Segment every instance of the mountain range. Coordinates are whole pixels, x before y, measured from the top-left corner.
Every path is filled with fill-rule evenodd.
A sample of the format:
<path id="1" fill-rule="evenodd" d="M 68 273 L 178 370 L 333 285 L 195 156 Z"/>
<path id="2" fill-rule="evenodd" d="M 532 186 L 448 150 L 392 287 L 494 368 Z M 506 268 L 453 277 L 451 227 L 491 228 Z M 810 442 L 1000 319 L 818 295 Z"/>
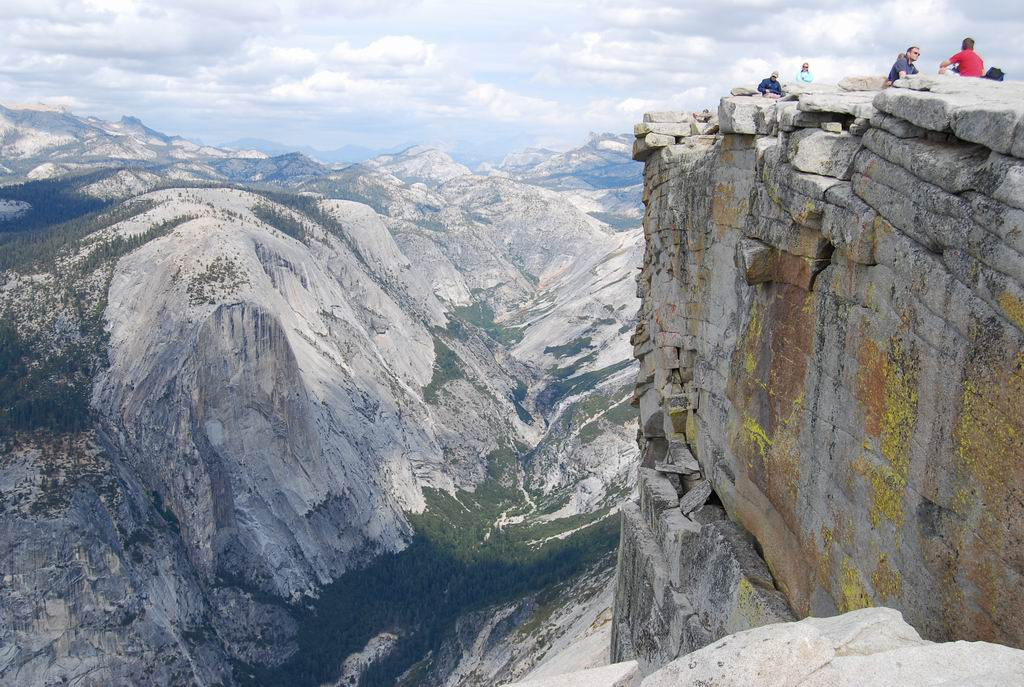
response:
<path id="1" fill-rule="evenodd" d="M 592 632 L 606 608 L 618 503 L 630 492 L 636 462 L 631 391 L 635 372 L 628 337 L 636 318 L 634 268 L 642 259 L 639 170 L 629 163 L 628 136 L 599 135 L 567 154 L 532 150 L 475 174 L 439 149 L 417 146 L 335 169 L 297 152 L 278 155 L 203 146 L 154 131 L 132 117 L 110 123 L 48 108 L 0 107 L 0 325 L 0 429 L 2 433 L 0 563 L 9 582 L 1 591 L 0 678 L 20 682 L 252 684 L 481 684 L 524 675 L 554 646 L 572 653 L 604 642 Z"/>
<path id="2" fill-rule="evenodd" d="M 373 148 L 351 144 L 327 150 L 323 150 L 306 145 L 300 146 L 290 145 L 270 140 L 250 137 L 237 139 L 223 143 L 218 147 L 235 150 L 254 150 L 262 152 L 270 156 L 276 156 L 291 153 L 298 153 L 325 164 L 353 163 L 363 161 L 381 155 L 398 153 L 415 145 L 409 144 L 380 148 Z"/>

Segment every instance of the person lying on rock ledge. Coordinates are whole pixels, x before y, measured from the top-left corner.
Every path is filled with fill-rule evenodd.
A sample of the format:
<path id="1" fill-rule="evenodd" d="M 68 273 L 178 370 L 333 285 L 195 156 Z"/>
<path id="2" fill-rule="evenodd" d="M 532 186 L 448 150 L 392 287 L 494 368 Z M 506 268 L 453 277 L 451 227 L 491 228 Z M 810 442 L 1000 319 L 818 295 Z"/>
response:
<path id="1" fill-rule="evenodd" d="M 779 72 L 773 71 L 770 76 L 762 80 L 757 88 L 758 91 L 762 96 L 772 98 L 781 98 L 783 94 L 781 84 L 778 80 Z"/>
<path id="2" fill-rule="evenodd" d="M 917 67 L 913 64 L 920 56 L 920 48 L 916 46 L 912 46 L 907 49 L 906 53 L 901 53 L 891 69 L 884 86 L 889 87 L 897 80 L 904 77 L 918 73 Z"/>

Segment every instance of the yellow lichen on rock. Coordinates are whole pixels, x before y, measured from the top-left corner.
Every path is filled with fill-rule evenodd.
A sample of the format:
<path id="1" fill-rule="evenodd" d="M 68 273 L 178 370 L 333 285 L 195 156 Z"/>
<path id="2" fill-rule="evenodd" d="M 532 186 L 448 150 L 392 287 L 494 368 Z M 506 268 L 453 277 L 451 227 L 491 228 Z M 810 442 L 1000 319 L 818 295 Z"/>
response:
<path id="1" fill-rule="evenodd" d="M 872 585 L 877 596 L 883 601 L 898 596 L 901 588 L 901 577 L 899 571 L 895 569 L 889 564 L 887 555 L 883 552 L 879 557 L 878 562 L 872 576 Z"/>
<path id="2" fill-rule="evenodd" d="M 1024 301 L 1008 292 L 1003 292 L 997 299 L 999 304 L 1009 319 L 1015 323 L 1018 328 L 1024 331 Z"/>
<path id="3" fill-rule="evenodd" d="M 1022 472 L 1019 458 L 1024 441 L 1024 382 L 1024 354 L 1018 356 L 1015 368 L 1002 373 L 992 369 L 982 370 L 982 374 L 964 379 L 960 418 L 956 429 L 957 455 L 969 474 L 983 487 L 987 501 L 998 503 L 998 496 L 1007 490 L 1007 481 Z"/>
<path id="4" fill-rule="evenodd" d="M 887 464 L 876 464 L 863 455 L 853 462 L 853 470 L 868 481 L 872 496 L 870 515 L 873 526 L 877 527 L 884 517 L 898 527 L 902 525 L 904 516 L 903 507 L 909 470 L 909 451 L 917 416 L 918 398 L 917 386 L 918 374 L 916 358 L 905 351 L 901 342 L 894 337 L 890 342 L 887 356 L 872 340 L 865 340 L 859 354 L 858 395 L 865 408 L 865 427 L 869 435 L 880 436 L 880 453 Z"/>
<path id="5" fill-rule="evenodd" d="M 747 435 L 747 438 L 756 445 L 761 455 L 762 459 L 766 458 L 768 449 L 772 446 L 772 441 L 768 436 L 764 429 L 757 421 L 747 415 L 743 420 L 743 427 Z"/>
<path id="6" fill-rule="evenodd" d="M 870 595 L 857 568 L 853 564 L 849 557 L 845 557 L 842 564 L 840 611 L 844 613 L 873 606 Z"/>
<path id="7" fill-rule="evenodd" d="M 905 481 L 908 469 L 908 454 L 917 414 L 918 398 L 917 386 L 918 380 L 917 360 L 903 349 L 901 342 L 895 338 L 890 341 L 890 350 L 885 377 L 885 409 L 882 420 L 882 455 L 891 465 L 894 473 Z"/>

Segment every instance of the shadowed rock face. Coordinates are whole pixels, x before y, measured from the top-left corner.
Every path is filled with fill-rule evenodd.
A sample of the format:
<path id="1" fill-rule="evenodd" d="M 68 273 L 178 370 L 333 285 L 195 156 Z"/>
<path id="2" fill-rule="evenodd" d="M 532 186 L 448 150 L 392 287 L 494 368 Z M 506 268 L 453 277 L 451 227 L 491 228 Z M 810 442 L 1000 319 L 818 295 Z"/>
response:
<path id="1" fill-rule="evenodd" d="M 644 302 L 634 344 L 641 366 L 637 390 L 644 446 L 654 462 L 681 445 L 695 456 L 731 518 L 753 533 L 775 581 L 797 616 L 828 615 L 874 605 L 894 606 L 928 639 L 979 639 L 1024 646 L 1020 586 L 1024 568 L 1024 463 L 1020 438 L 1024 433 L 1024 191 L 1019 183 L 1024 171 L 1015 136 L 1024 113 L 1021 88 L 964 79 L 920 77 L 879 93 L 817 93 L 771 106 L 756 98 L 725 97 L 720 114 L 724 136 L 676 138 L 677 143 L 647 153 L 645 187 L 647 252 L 639 283 Z"/>

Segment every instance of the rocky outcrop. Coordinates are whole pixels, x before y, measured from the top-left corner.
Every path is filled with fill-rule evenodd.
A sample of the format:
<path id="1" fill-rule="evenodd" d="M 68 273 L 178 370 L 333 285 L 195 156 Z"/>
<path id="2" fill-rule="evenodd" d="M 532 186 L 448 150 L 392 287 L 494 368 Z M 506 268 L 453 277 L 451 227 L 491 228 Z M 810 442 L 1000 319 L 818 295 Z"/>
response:
<path id="1" fill-rule="evenodd" d="M 0 589 L 0 685 L 52 685 L 75 679 L 86 685 L 135 684 L 227 684 L 231 678 L 228 657 L 216 641 L 200 582 L 178 544 L 175 523 L 155 512 L 147 491 L 125 466 L 113 461 L 91 433 L 78 438 L 41 442 L 38 446 L 8 454 L 0 466 L 0 557 L 3 573 Z"/>
<path id="2" fill-rule="evenodd" d="M 653 469 L 641 468 L 638 484 L 639 503 L 623 506 L 611 658 L 613 662 L 635 659 L 645 673 L 728 634 L 758 625 L 794 619 L 783 596 L 774 588 L 770 572 L 757 555 L 751 537 L 728 518 L 720 506 L 706 504 L 684 515 L 673 483 Z"/>
<path id="3" fill-rule="evenodd" d="M 211 203 L 223 213 L 238 213 L 239 219 L 220 221 L 209 215 L 180 225 L 172 235 L 147 244 L 119 262 L 109 292 L 110 364 L 93 391 L 102 431 L 157 492 L 181 524 L 183 538 L 196 569 L 207 579 L 238 580 L 284 599 L 311 592 L 376 551 L 399 550 L 409 532 L 401 510 L 423 508 L 413 466 L 401 455 L 440 453 L 414 391 L 429 382 L 434 346 L 423 322 L 441 322 L 441 307 L 432 299 L 412 296 L 426 291 L 421 284 L 385 271 L 385 263 L 400 271 L 400 255 L 381 224 L 360 231 L 359 208 L 338 208 L 351 224 L 347 238 L 312 232 L 304 243 L 270 229 L 250 213 L 259 198 L 247 193 L 218 189 L 153 194 L 157 207 L 132 221 L 142 227 L 156 220 L 153 214 Z M 408 434 L 397 417 L 401 412 L 422 417 L 421 432 Z M 391 333 L 375 332 L 374 316 L 390 323 Z M 364 233 L 378 236 L 376 245 L 363 238 Z"/>
<path id="4" fill-rule="evenodd" d="M 645 160 L 646 255 L 637 286 L 644 301 L 633 344 L 641 366 L 634 402 L 639 406 L 646 477 L 638 506 L 625 509 L 612 659 L 655 663 L 737 629 L 733 606 L 715 604 L 706 620 L 695 609 L 704 581 L 672 572 L 692 555 L 733 557 L 738 536 L 698 545 L 723 521 L 701 522 L 702 501 L 720 502 L 729 521 L 757 541 L 741 551 L 763 553 L 765 575 L 713 580 L 740 590 L 744 578 L 765 595 L 780 593 L 795 616 L 830 615 L 875 605 L 893 606 L 926 638 L 981 640 L 1023 646 L 1022 552 L 1024 392 L 1024 187 L 1024 90 L 1018 85 L 948 77 L 914 77 L 883 91 L 858 91 L 868 80 L 775 101 L 746 96 L 724 97 L 719 112 L 721 134 L 679 137 L 655 147 L 639 137 L 635 156 Z M 703 619 L 704 635 L 691 632 L 693 618 Z"/>
<path id="5" fill-rule="evenodd" d="M 860 610 L 829 618 L 808 618 L 800 622 L 760 627 L 731 636 L 675 661 L 644 680 L 641 687 L 744 687 L 755 684 L 767 687 L 790 685 L 813 687 L 837 687 L 907 685 L 1009 685 L 1024 682 L 1024 652 L 992 643 L 960 641 L 936 644 L 925 640 L 891 608 Z"/>
<path id="6" fill-rule="evenodd" d="M 591 670 L 564 674 L 545 681 L 516 683 L 518 687 L 615 687 L 638 684 L 642 687 L 785 687 L 793 685 L 819 687 L 959 685 L 998 686 L 1024 682 L 1024 652 L 996 644 L 962 641 L 935 644 L 921 638 L 915 629 L 905 622 L 899 613 L 886 607 L 853 611 L 833 618 L 808 618 L 799 622 L 768 625 L 729 636 L 672 662 L 640 681 L 636 662 L 631 661 L 610 665 L 599 671 Z"/>

